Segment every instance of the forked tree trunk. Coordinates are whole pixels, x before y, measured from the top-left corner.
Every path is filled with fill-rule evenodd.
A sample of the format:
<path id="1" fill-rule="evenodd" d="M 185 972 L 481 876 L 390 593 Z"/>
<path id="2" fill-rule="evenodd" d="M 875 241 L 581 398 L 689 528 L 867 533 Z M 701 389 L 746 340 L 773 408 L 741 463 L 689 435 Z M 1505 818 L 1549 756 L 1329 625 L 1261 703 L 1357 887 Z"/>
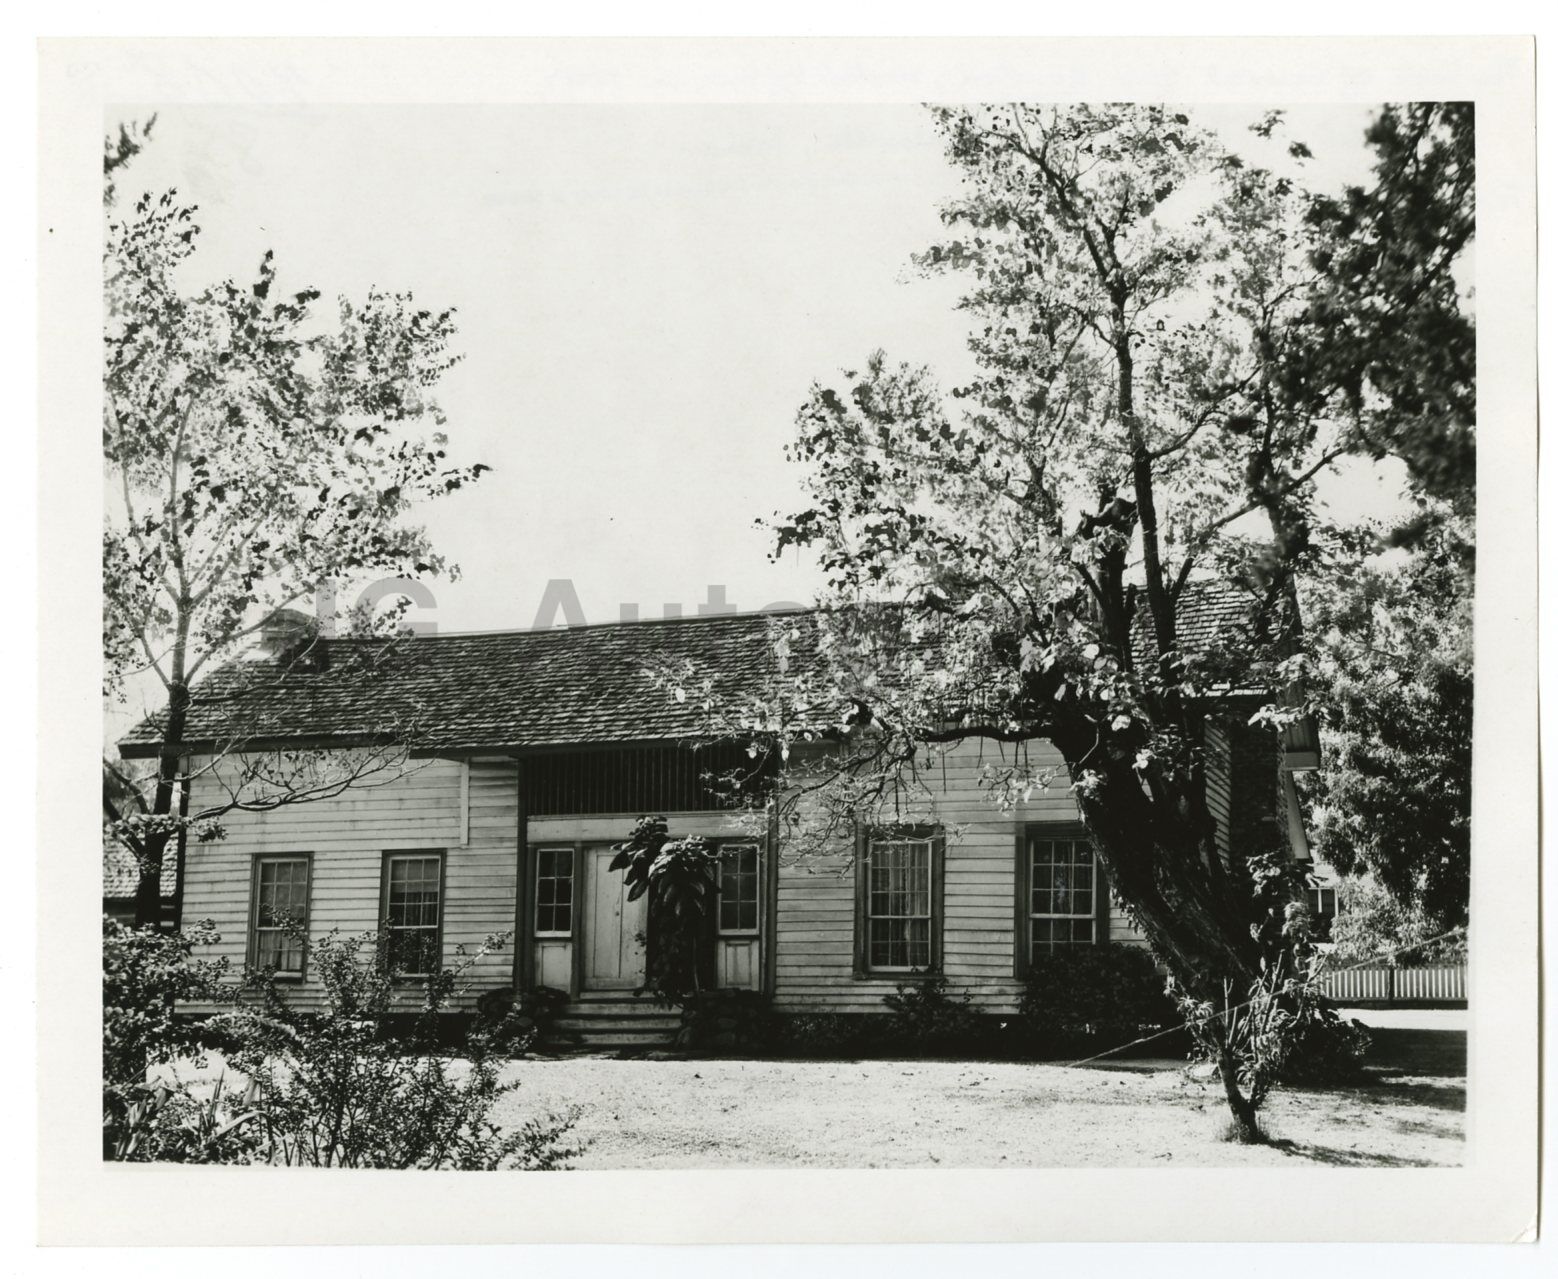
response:
<path id="1" fill-rule="evenodd" d="M 1234 1137 L 1241 1144 L 1256 1144 L 1262 1141 L 1263 1136 L 1257 1122 L 1257 1109 L 1253 1101 L 1241 1092 L 1238 1082 L 1238 1064 L 1229 1048 L 1225 1045 L 1219 1050 L 1218 1065 L 1226 1100 L 1232 1116 Z"/>
<path id="2" fill-rule="evenodd" d="M 1195 771 L 1172 778 L 1154 775 L 1150 795 L 1130 760 L 1099 759 L 1093 737 L 1086 748 L 1073 750 L 1058 742 L 1074 778 L 1085 769 L 1098 777 L 1097 785 L 1078 797 L 1082 818 L 1111 883 L 1157 957 L 1184 993 L 1223 1011 L 1227 992 L 1248 992 L 1260 971 L 1260 949 L 1251 927 L 1259 922 L 1244 861 L 1237 854 L 1225 860 L 1219 848 L 1202 778 Z M 1237 1063 L 1225 1045 L 1216 1060 L 1238 1141 L 1260 1141 L 1255 1104 L 1240 1092 Z"/>

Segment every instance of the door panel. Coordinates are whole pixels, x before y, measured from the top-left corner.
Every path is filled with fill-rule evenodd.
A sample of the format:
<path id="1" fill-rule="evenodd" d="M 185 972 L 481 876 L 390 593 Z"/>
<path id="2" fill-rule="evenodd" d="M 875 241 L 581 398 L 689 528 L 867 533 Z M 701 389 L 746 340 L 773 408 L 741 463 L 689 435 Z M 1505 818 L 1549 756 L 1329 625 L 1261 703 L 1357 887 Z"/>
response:
<path id="1" fill-rule="evenodd" d="M 717 981 L 720 988 L 755 990 L 760 988 L 760 944 L 757 938 L 721 938 L 718 943 L 717 962 Z"/>
<path id="2" fill-rule="evenodd" d="M 587 892 L 583 942 L 584 950 L 583 986 L 591 990 L 635 989 L 643 985 L 645 977 L 645 946 L 643 938 L 647 924 L 647 895 L 629 903 L 622 872 L 607 869 L 615 853 L 610 846 L 588 848 L 585 852 Z"/>

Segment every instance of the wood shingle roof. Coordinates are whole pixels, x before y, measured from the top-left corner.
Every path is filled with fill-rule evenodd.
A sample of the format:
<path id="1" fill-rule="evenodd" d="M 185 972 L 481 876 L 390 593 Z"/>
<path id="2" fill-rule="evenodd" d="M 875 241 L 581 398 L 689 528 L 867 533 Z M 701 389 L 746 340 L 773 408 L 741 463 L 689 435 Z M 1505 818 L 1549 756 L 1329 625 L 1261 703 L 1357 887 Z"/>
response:
<path id="1" fill-rule="evenodd" d="M 758 693 L 774 675 L 773 633 L 776 628 L 792 635 L 792 663 L 805 663 L 814 643 L 813 613 L 741 614 L 524 631 L 432 635 L 399 640 L 317 639 L 309 653 L 320 661 L 283 666 L 239 659 L 216 670 L 197 687 L 184 738 L 197 751 L 240 741 L 251 746 L 414 739 L 418 750 L 443 753 L 692 739 L 708 733 L 701 695 L 678 702 L 650 672 L 686 669 L 695 681 L 711 680 L 713 697 L 724 704 Z M 1180 613 L 1181 644 L 1190 652 L 1235 639 L 1253 603 L 1247 591 L 1219 583 L 1190 583 Z M 129 758 L 155 755 L 164 716 L 143 719 L 120 743 L 121 754 Z"/>

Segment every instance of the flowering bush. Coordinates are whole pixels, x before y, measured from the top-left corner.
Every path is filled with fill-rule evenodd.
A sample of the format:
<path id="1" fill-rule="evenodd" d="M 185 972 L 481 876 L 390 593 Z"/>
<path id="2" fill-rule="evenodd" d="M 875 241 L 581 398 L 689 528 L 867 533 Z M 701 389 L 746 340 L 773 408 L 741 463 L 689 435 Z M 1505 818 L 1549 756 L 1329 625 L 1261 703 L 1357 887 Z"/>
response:
<path id="1" fill-rule="evenodd" d="M 208 920 L 178 932 L 128 927 L 105 916 L 103 923 L 103 1138 L 105 1159 L 215 1162 L 221 1156 L 239 1157 L 245 1149 L 245 1125 L 229 1126 L 226 1101 L 202 1101 L 177 1079 L 148 1082 L 148 1071 L 182 1059 L 201 1064 L 211 1041 L 203 1024 L 177 1015 L 179 1001 L 231 1002 L 235 987 L 227 981 L 228 961 L 195 958 L 194 948 L 221 940 Z"/>
<path id="2" fill-rule="evenodd" d="M 578 1118 L 576 1111 L 529 1121 L 507 1132 L 491 1117 L 499 1102 L 518 1086 L 500 1079 L 507 1044 L 504 1019 L 478 1022 L 461 1045 L 462 1063 L 437 1052 L 438 1020 L 464 971 L 503 939 L 493 937 L 455 969 L 444 969 L 423 983 L 419 1010 L 409 1036 L 397 1036 L 387 1029 L 402 987 L 394 973 L 379 962 L 379 939 L 374 932 L 347 938 L 334 932 L 312 942 L 309 959 L 326 995 L 321 1011 L 296 1011 L 270 974 L 251 975 L 248 986 L 260 998 L 221 1017 L 221 1029 L 237 1044 L 229 1060 L 252 1084 L 260 1160 L 271 1163 L 328 1167 L 481 1170 L 508 1168 L 547 1170 L 565 1167 L 583 1148 L 561 1143 Z"/>

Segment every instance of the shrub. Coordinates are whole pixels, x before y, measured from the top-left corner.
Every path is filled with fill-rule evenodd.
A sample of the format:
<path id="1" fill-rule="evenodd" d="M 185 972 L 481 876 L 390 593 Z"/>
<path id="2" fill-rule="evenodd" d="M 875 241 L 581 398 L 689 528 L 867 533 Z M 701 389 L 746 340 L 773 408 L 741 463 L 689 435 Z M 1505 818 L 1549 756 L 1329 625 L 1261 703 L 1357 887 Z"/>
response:
<path id="1" fill-rule="evenodd" d="M 688 997 L 682 1008 L 682 1024 L 676 1038 L 676 1046 L 695 1052 L 713 1053 L 763 1050 L 771 1046 L 777 1038 L 777 1027 L 765 999 L 753 990 L 713 990 Z"/>
<path id="2" fill-rule="evenodd" d="M 959 999 L 948 995 L 946 979 L 938 975 L 917 983 L 900 983 L 895 993 L 883 997 L 891 1016 L 885 1033 L 893 1046 L 913 1051 L 930 1052 L 970 1049 L 984 1037 L 981 1017 L 971 1008 L 971 996 L 966 992 Z"/>
<path id="3" fill-rule="evenodd" d="M 1230 1061 L 1252 1114 L 1262 1106 L 1272 1090 L 1283 1083 L 1330 1083 L 1356 1078 L 1371 1041 L 1363 1024 L 1343 1019 L 1319 992 L 1315 978 L 1317 951 L 1301 947 L 1266 964 L 1241 1001 L 1231 990 L 1222 1000 L 1223 1008 L 1187 999 L 1181 1003 L 1193 1037 L 1195 1059 L 1218 1064 L 1220 1072 Z"/>
<path id="4" fill-rule="evenodd" d="M 702 992 L 703 938 L 717 892 L 721 853 L 701 836 L 671 839 L 665 816 L 640 816 L 627 840 L 612 847 L 616 853 L 608 869 L 623 871 L 629 902 L 649 893 L 648 913 L 647 978 L 645 988 L 661 1006 L 673 1007 Z"/>
<path id="5" fill-rule="evenodd" d="M 848 1057 L 858 1055 L 875 1038 L 879 1045 L 880 1035 L 872 1036 L 868 1017 L 830 1013 L 788 1015 L 778 1020 L 775 1036 L 776 1047 L 791 1054 L 808 1057 Z"/>
<path id="6" fill-rule="evenodd" d="M 221 941 L 209 921 L 175 932 L 128 927 L 105 916 L 103 923 L 103 1157 L 118 1160 L 234 1161 L 245 1157 L 253 1135 L 246 1125 L 233 1126 L 225 1116 L 229 1106 L 219 1085 L 211 1099 L 200 1100 L 177 1078 L 148 1083 L 148 1070 L 187 1058 L 201 1065 L 211 1040 L 203 1024 L 177 1015 L 179 1001 L 231 1002 L 235 988 L 227 981 L 228 961 L 195 958 L 194 947 Z"/>
<path id="7" fill-rule="evenodd" d="M 1330 1077 L 1355 1071 L 1368 1047 L 1368 1035 L 1359 1024 L 1343 1022 L 1318 990 L 1322 956 L 1312 934 L 1313 916 L 1305 900 L 1304 870 L 1284 853 L 1275 851 L 1250 857 L 1247 864 L 1263 916 L 1251 931 L 1262 952 L 1256 975 L 1244 991 L 1226 979 L 1210 1000 L 1181 994 L 1180 1007 L 1193 1038 L 1195 1055 L 1215 1063 L 1233 1119 L 1232 1134 L 1243 1143 L 1266 1140 L 1256 1117 L 1271 1090 L 1281 1082 Z"/>
<path id="8" fill-rule="evenodd" d="M 1405 965 L 1466 962 L 1467 952 L 1465 931 L 1436 940 L 1437 928 L 1420 906 L 1401 902 L 1371 876 L 1343 879 L 1337 889 L 1338 909 L 1331 928 L 1331 960 L 1337 964 L 1376 961 Z"/>
<path id="9" fill-rule="evenodd" d="M 422 985 L 422 1008 L 407 1038 L 387 1030 L 401 985 L 380 962 L 377 934 L 344 938 L 333 932 L 311 944 L 309 961 L 324 988 L 326 1008 L 319 1012 L 294 1011 L 272 974 L 250 974 L 249 987 L 259 1000 L 222 1016 L 221 1027 L 235 1042 L 232 1064 L 251 1081 L 259 1159 L 274 1163 L 357 1168 L 446 1169 L 559 1169 L 582 1150 L 561 1143 L 578 1118 L 576 1111 L 529 1122 L 507 1133 L 491 1119 L 498 1102 L 518 1085 L 500 1080 L 499 1036 L 479 1022 L 464 1044 L 465 1069 L 435 1053 L 439 1014 L 457 988 L 461 972 L 501 939 L 492 938 L 459 969 L 445 969 Z"/>
<path id="10" fill-rule="evenodd" d="M 487 992 L 478 1002 L 476 1020 L 469 1033 L 486 1037 L 490 1051 L 517 1057 L 531 1052 L 552 1033 L 553 1025 L 571 1000 L 566 992 L 547 987 L 534 987 L 517 995 L 510 987 Z"/>
<path id="11" fill-rule="evenodd" d="M 1137 946 L 1109 945 L 1064 947 L 1034 956 L 1020 1004 L 1019 1020 L 1033 1047 L 1060 1052 L 1095 1044 L 1120 1044 L 1177 1024 L 1180 1018 L 1149 953 Z"/>
<path id="12" fill-rule="evenodd" d="M 178 1001 L 231 1002 L 234 988 L 226 982 L 228 961 L 197 959 L 193 948 L 221 941 L 209 920 L 177 933 L 128 927 L 105 916 L 103 922 L 103 1071 L 105 1083 L 136 1084 L 143 1082 L 147 1068 L 201 1051 L 205 1044 L 200 1026 L 175 1015 Z"/>

